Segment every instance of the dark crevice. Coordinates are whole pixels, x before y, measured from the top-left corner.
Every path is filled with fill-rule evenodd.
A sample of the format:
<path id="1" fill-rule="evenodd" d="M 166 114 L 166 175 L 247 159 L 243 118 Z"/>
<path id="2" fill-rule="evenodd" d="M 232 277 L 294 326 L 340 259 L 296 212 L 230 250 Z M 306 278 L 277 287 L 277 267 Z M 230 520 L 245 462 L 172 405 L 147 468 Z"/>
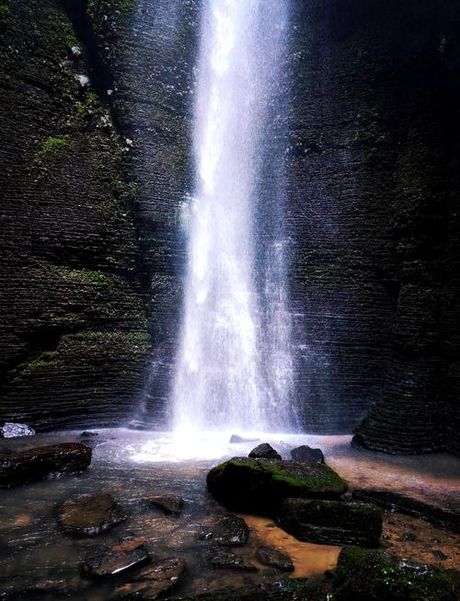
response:
<path id="1" fill-rule="evenodd" d="M 113 90 L 115 86 L 114 82 L 114 78 L 109 67 L 101 57 L 99 51 L 98 42 L 94 33 L 91 21 L 86 10 L 86 0 L 61 0 L 62 5 L 68 16 L 71 22 L 77 37 L 80 41 L 85 51 L 85 56 L 89 73 L 89 76 L 92 87 L 97 94 L 103 106 L 107 108 L 109 112 L 116 131 L 121 138 L 123 135 L 123 129 L 122 125 L 117 117 L 107 94 L 107 90 Z"/>

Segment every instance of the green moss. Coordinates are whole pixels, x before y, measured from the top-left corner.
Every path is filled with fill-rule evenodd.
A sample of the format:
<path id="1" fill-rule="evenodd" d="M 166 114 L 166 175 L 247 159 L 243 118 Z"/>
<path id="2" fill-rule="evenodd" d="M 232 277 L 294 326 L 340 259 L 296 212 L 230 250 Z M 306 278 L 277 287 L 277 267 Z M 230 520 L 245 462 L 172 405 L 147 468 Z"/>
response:
<path id="1" fill-rule="evenodd" d="M 340 555 L 333 584 L 333 593 L 332 600 L 337 601 L 380 601 L 384 599 L 388 601 L 454 601 L 455 597 L 454 593 L 453 582 L 447 573 L 440 569 L 430 565 L 420 565 L 399 560 L 395 557 L 379 551 L 370 551 L 357 547 L 345 547 Z"/>
<path id="2" fill-rule="evenodd" d="M 10 16 L 11 12 L 11 8 L 6 4 L 0 4 L 0 26 L 5 25 L 8 20 Z"/>
<path id="3" fill-rule="evenodd" d="M 54 160 L 60 157 L 66 153 L 70 146 L 69 138 L 62 136 L 51 136 L 43 140 L 38 151 L 34 157 L 34 162 L 40 165 L 50 160 Z"/>
<path id="4" fill-rule="evenodd" d="M 282 501 L 288 497 L 309 498 L 337 498 L 347 490 L 347 484 L 337 473 L 325 464 L 311 465 L 289 462 L 243 458 L 234 458 L 217 466 L 210 471 L 207 477 L 208 488 L 220 501 L 229 507 L 241 511 L 248 511 L 256 514 L 269 515 L 277 512 Z"/>

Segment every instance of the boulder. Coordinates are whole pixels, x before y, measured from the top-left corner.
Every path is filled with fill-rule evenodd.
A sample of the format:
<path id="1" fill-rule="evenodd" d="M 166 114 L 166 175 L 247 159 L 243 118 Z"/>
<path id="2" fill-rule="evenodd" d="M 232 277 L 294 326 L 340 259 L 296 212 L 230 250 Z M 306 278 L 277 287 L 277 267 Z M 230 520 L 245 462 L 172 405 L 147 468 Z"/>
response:
<path id="1" fill-rule="evenodd" d="M 80 437 L 85 438 L 93 438 L 98 436 L 100 434 L 96 431 L 83 431 L 80 435 Z"/>
<path id="2" fill-rule="evenodd" d="M 56 513 L 58 522 L 61 528 L 67 533 L 77 535 L 92 536 L 97 535 L 110 529 L 125 519 L 125 515 L 122 509 L 111 495 L 104 493 L 96 494 L 85 494 L 67 500 L 57 507 Z"/>
<path id="3" fill-rule="evenodd" d="M 6 422 L 0 429 L 0 437 L 7 438 L 11 438 L 31 436 L 35 436 L 35 430 L 27 424 L 23 424 Z"/>
<path id="4" fill-rule="evenodd" d="M 271 515 L 276 514 L 280 504 L 284 499 L 292 497 L 333 499 L 338 498 L 347 491 L 347 484 L 336 472 L 326 465 L 303 464 L 290 461 L 280 461 L 237 457 L 229 460 L 211 469 L 207 476 L 207 485 L 210 492 L 222 503 L 233 510 L 265 515 Z"/>
<path id="5" fill-rule="evenodd" d="M 250 438 L 245 438 L 238 435 L 232 434 L 229 440 L 229 443 L 241 443 L 256 442 L 260 439 Z"/>
<path id="6" fill-rule="evenodd" d="M 272 459 L 281 460 L 282 458 L 280 454 L 267 443 L 262 443 L 256 447 L 247 455 L 251 458 L 255 458 Z"/>
<path id="7" fill-rule="evenodd" d="M 151 495 L 145 499 L 148 503 L 160 508 L 169 514 L 179 514 L 183 508 L 184 502 L 182 496 L 165 494 L 163 495 Z"/>
<path id="8" fill-rule="evenodd" d="M 134 598 L 146 601 L 151 601 L 172 588 L 182 577 L 185 571 L 185 562 L 180 559 L 167 559 L 153 565 L 147 566 L 130 578 L 129 582 L 123 584 L 116 588 L 114 596 L 110 599 L 129 599 Z"/>
<path id="9" fill-rule="evenodd" d="M 335 601 L 455 601 L 454 585 L 450 577 L 445 571 L 430 565 L 422 565 L 409 562 L 379 551 L 371 551 L 356 547 L 346 547 L 340 554 L 333 582 L 333 597 Z"/>
<path id="10" fill-rule="evenodd" d="M 111 548 L 106 546 L 102 546 L 87 555 L 82 562 L 81 569 L 83 575 L 87 577 L 94 578 L 117 576 L 142 565 L 149 561 L 149 556 L 147 552 L 144 548 L 140 547 L 128 550 L 115 551 Z"/>
<path id="11" fill-rule="evenodd" d="M 291 450 L 291 456 L 294 461 L 306 463 L 316 463 L 321 464 L 325 462 L 323 452 L 318 448 L 312 448 L 306 445 L 303 445 Z"/>
<path id="12" fill-rule="evenodd" d="M 215 524 L 212 531 L 212 537 L 215 542 L 223 546 L 241 546 L 247 543 L 249 536 L 249 530 L 244 519 L 232 514 L 229 514 L 218 519 Z"/>
<path id="13" fill-rule="evenodd" d="M 19 453 L 5 454 L 0 454 L 0 487 L 10 487 L 20 485 L 42 479 L 52 475 L 57 476 L 69 473 L 78 473 L 83 471 L 91 464 L 92 451 L 88 446 L 77 443 L 63 443 L 61 444 L 53 445 L 30 449 Z"/>
<path id="14" fill-rule="evenodd" d="M 249 558 L 230 549 L 213 545 L 205 554 L 205 559 L 210 566 L 215 568 L 254 572 L 258 571 L 257 567 Z"/>
<path id="15" fill-rule="evenodd" d="M 352 495 L 354 499 L 365 501 L 378 505 L 386 509 L 403 513 L 413 516 L 421 518 L 439 527 L 448 529 L 456 533 L 460 533 L 460 506 L 457 508 L 445 508 L 433 505 L 407 496 L 398 492 L 388 490 L 370 489 L 354 489 Z"/>
<path id="16" fill-rule="evenodd" d="M 256 552 L 256 559 L 264 565 L 275 568 L 281 571 L 294 571 L 294 565 L 291 559 L 286 555 L 282 553 L 276 549 L 272 547 L 259 547 Z"/>
<path id="17" fill-rule="evenodd" d="M 282 503 L 278 518 L 279 523 L 283 529 L 302 541 L 315 543 L 340 545 L 349 544 L 357 544 L 372 547 L 378 546 L 382 530 L 383 511 L 374 505 L 360 502 L 351 502 L 324 500 L 313 500 L 292 498 L 286 500 Z"/>

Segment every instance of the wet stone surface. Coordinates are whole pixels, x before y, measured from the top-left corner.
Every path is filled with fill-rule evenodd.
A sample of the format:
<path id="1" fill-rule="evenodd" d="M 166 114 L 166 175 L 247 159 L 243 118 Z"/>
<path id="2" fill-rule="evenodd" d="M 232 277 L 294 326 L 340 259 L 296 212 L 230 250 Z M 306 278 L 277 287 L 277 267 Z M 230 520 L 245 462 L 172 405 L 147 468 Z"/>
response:
<path id="1" fill-rule="evenodd" d="M 248 542 L 249 534 L 249 530 L 244 519 L 232 514 L 228 514 L 217 520 L 213 528 L 212 533 L 213 541 L 223 546 L 240 546 L 244 545 Z"/>
<path id="2" fill-rule="evenodd" d="M 146 502 L 155 507 L 162 509 L 165 513 L 170 514 L 180 514 L 182 510 L 184 505 L 184 501 L 182 497 L 178 495 L 168 494 L 153 494 L 146 497 L 145 500 Z"/>
<path id="3" fill-rule="evenodd" d="M 281 460 L 282 458 L 280 454 L 268 443 L 262 443 L 256 447 L 251 451 L 248 456 L 252 458 L 274 459 Z"/>
<path id="4" fill-rule="evenodd" d="M 28 449 L 17 452 L 5 453 L 0 455 L 0 488 L 8 488 L 26 484 L 52 476 L 61 476 L 65 474 L 79 473 L 87 469 L 91 462 L 92 456 L 92 450 L 88 446 L 78 443 L 65 443 Z"/>
<path id="5" fill-rule="evenodd" d="M 325 463 L 323 452 L 319 449 L 312 448 L 306 445 L 301 446 L 297 447 L 291 451 L 291 456 L 294 461 L 302 462 L 307 463 L 316 463 L 320 464 Z"/>
<path id="6" fill-rule="evenodd" d="M 207 562 L 211 567 L 253 572 L 257 572 L 258 568 L 252 560 L 245 555 L 231 549 L 215 545 L 206 550 L 204 557 Z"/>
<path id="7" fill-rule="evenodd" d="M 88 495 L 82 495 L 69 499 L 56 508 L 57 521 L 64 532 L 75 535 L 94 536 L 106 531 L 123 521 L 126 517 L 124 512 L 118 503 L 110 494 L 102 493 Z"/>
<path id="8" fill-rule="evenodd" d="M 258 597 L 245 596 L 241 599 L 293 599 L 290 589 L 286 591 L 287 597 L 280 597 L 276 586 L 270 598 L 266 586 L 282 577 L 282 562 L 275 566 L 274 552 L 259 554 L 267 547 L 290 558 L 294 566 L 292 577 L 314 579 L 335 567 L 340 548 L 301 542 L 278 527 L 272 518 L 241 515 L 251 532 L 245 545 L 230 547 L 219 545 L 212 539 L 203 541 L 198 535 L 203 531 L 214 533 L 215 524 L 225 515 L 222 507 L 206 489 L 206 474 L 220 461 L 149 462 L 136 459 L 147 442 L 150 450 L 154 434 L 137 432 L 100 431 L 99 439 L 105 441 L 94 449 L 91 470 L 64 478 L 38 481 L 24 486 L 1 491 L 0 500 L 0 538 L 3 554 L 0 576 L 0 590 L 7 601 L 62 601 L 104 601 L 161 597 L 185 599 L 208 592 L 215 601 L 217 589 L 256 588 Z M 382 543 L 384 549 L 415 562 L 437 565 L 453 572 L 460 570 L 460 540 L 457 534 L 439 529 L 415 517 L 389 513 L 385 516 Z M 57 523 L 55 508 L 67 500 L 101 493 L 110 495 L 124 510 L 127 518 L 116 527 L 102 532 L 95 538 L 84 536 L 68 536 Z M 375 460 L 368 455 L 351 450 L 349 455 L 358 467 L 354 472 L 350 457 L 346 463 L 321 441 L 312 440 L 311 447 L 321 446 L 338 473 L 359 484 L 362 477 L 367 477 L 360 487 L 378 487 L 382 479 L 398 482 L 402 489 L 409 479 L 399 466 L 401 480 L 397 480 L 394 464 L 398 459 L 387 458 Z M 125 562 L 141 551 L 149 555 L 151 562 L 124 570 L 112 576 L 88 578 L 81 573 L 81 561 L 102 548 L 108 549 L 107 556 Z M 22 452 L 40 443 L 72 442 L 81 438 L 79 430 L 74 436 L 24 438 L 0 442 L 14 452 Z M 151 508 L 144 500 L 153 493 L 157 495 L 176 495 L 184 498 L 185 504 L 180 514 L 171 514 Z M 428 473 L 429 458 L 422 458 L 416 484 L 432 491 L 442 490 L 441 469 L 434 470 L 437 479 L 430 479 Z M 176 573 L 168 562 L 174 559 L 187 565 L 176 581 Z M 282 452 L 284 456 L 306 439 L 300 439 Z M 253 445 L 241 443 L 241 452 L 247 454 Z M 456 485 L 453 476 L 445 482 L 451 491 Z M 281 442 L 274 442 L 274 448 L 281 448 Z M 229 592 L 225 599 L 236 599 Z M 174 589 L 162 589 L 171 583 Z M 270 466 L 277 461 L 265 460 Z M 172 574 L 163 579 L 162 573 Z M 256 587 L 263 582 L 263 590 Z"/>
<path id="9" fill-rule="evenodd" d="M 261 547 L 256 550 L 255 556 L 258 561 L 264 565 L 272 567 L 277 569 L 283 571 L 289 572 L 294 570 L 294 565 L 291 559 L 286 555 L 271 547 Z"/>
<path id="10" fill-rule="evenodd" d="M 177 584 L 183 576 L 186 568 L 186 563 L 182 560 L 177 558 L 173 558 L 145 567 L 127 582 L 117 587 L 113 597 L 114 599 L 133 598 L 140 598 L 149 601 L 155 599 L 160 595 L 177 585 Z"/>
<path id="11" fill-rule="evenodd" d="M 146 550 L 141 547 L 133 549 L 123 550 L 115 550 L 112 548 L 103 546 L 93 551 L 84 558 L 81 567 L 82 574 L 87 577 L 92 578 L 96 578 L 114 576 L 119 576 L 130 570 L 132 570 L 148 562 L 149 556 Z"/>

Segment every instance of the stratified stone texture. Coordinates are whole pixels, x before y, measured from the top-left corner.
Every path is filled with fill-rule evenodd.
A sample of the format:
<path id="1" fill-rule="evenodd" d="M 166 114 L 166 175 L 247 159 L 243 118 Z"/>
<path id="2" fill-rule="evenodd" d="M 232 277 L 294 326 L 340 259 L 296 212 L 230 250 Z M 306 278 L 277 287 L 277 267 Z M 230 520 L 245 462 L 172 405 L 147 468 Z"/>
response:
<path id="1" fill-rule="evenodd" d="M 455 0 L 408 0 L 402 4 L 394 0 L 382 3 L 359 0 L 297 2 L 292 3 L 296 28 L 292 33 L 293 71 L 295 98 L 292 109 L 287 221 L 295 241 L 292 262 L 291 293 L 298 313 L 295 326 L 305 333 L 300 355 L 298 388 L 305 421 L 313 429 L 348 431 L 362 419 L 370 405 L 375 407 L 359 427 L 357 441 L 374 449 L 407 453 L 435 450 L 447 446 L 458 451 L 460 427 L 458 395 L 460 388 L 460 304 L 459 141 L 460 63 L 460 15 Z"/>
<path id="2" fill-rule="evenodd" d="M 379 545 L 382 529 L 383 511 L 377 507 L 368 503 L 319 500 L 296 499 L 292 498 L 284 501 L 278 514 L 278 519 L 282 528 L 300 540 L 313 543 L 343 545 L 352 544 L 374 547 Z"/>
<path id="3" fill-rule="evenodd" d="M 93 70 L 94 58 L 74 29 L 60 0 L 12 0 L 7 4 L 1 3 L 0 44 L 0 145 L 2 202 L 0 208 L 2 231 L 0 243 L 0 308 L 0 392 L 2 397 L 0 419 L 24 421 L 41 430 L 71 425 L 108 425 L 128 415 L 136 398 L 141 393 L 151 338 L 146 329 L 146 306 L 138 265 L 139 250 L 138 235 L 130 208 L 133 201 L 133 187 L 127 175 L 130 148 L 117 131 L 112 114 L 93 82 L 102 76 Z"/>
<path id="4" fill-rule="evenodd" d="M 133 407 L 142 426 L 163 421 L 178 333 L 185 242 L 180 215 L 186 195 L 193 193 L 191 128 L 190 124 L 200 16 L 199 0 L 0 0 L 0 185 L 2 190 L 0 254 L 0 333 L 0 420 L 24 421 L 39 429 L 110 424 L 127 417 Z M 283 170 L 286 176 L 284 232 L 289 245 L 289 281 L 296 345 L 296 396 L 301 426 L 323 432 L 349 432 L 359 424 L 355 441 L 372 449 L 408 453 L 448 449 L 460 453 L 460 222 L 459 197 L 460 14 L 456 0 L 390 0 L 378 3 L 365 0 L 292 0 L 287 72 L 293 86 L 279 93 L 291 103 L 285 118 L 289 136 L 283 165 L 266 166 L 259 197 L 265 199 Z M 270 224 L 261 207 L 255 207 L 265 226 Z M 154 340 L 150 379 L 145 377 Z M 264 159 L 271 149 L 260 149 Z"/>
<path id="5" fill-rule="evenodd" d="M 91 462 L 92 452 L 90 447 L 77 443 L 63 443 L 59 444 L 35 448 L 16 453 L 12 452 L 0 453 L 0 487 L 11 487 L 29 483 L 51 476 L 60 476 L 64 474 L 78 473 L 87 469 Z"/>

